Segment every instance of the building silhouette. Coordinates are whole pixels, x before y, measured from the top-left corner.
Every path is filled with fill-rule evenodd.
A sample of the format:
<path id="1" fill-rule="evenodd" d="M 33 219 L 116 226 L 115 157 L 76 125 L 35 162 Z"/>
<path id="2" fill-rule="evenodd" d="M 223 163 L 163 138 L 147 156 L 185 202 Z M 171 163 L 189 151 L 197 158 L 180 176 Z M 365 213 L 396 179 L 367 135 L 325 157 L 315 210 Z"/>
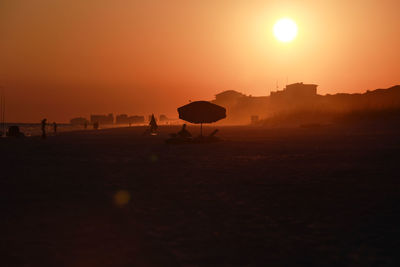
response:
<path id="1" fill-rule="evenodd" d="M 114 122 L 114 117 L 112 113 L 111 113 L 107 115 L 91 115 L 90 118 L 90 122 L 91 124 L 95 123 L 104 124 L 113 124 Z"/>
<path id="2" fill-rule="evenodd" d="M 301 99 L 311 99 L 317 96 L 317 86 L 319 85 L 313 84 L 305 84 L 301 82 L 302 83 L 296 83 L 288 85 L 282 90 L 280 91 L 271 92 L 270 95 L 271 100 L 273 101 L 277 99 L 283 99 L 281 98 L 291 101 L 298 101 Z"/>
<path id="3" fill-rule="evenodd" d="M 246 95 L 236 91 L 232 90 L 225 91 L 215 95 L 215 99 L 210 102 L 226 107 L 227 113 L 227 118 L 220 123 L 229 124 L 255 123 L 255 115 L 261 120 L 283 113 L 287 114 L 295 112 L 312 112 L 316 113 L 323 112 L 348 112 L 354 110 L 400 108 L 400 87 L 399 85 L 384 89 L 376 89 L 362 94 L 358 93 L 353 94 L 341 93 L 330 95 L 319 95 L 317 91 L 318 85 L 299 82 L 287 85 L 283 90 L 272 91 L 269 96 L 256 96 Z"/>
<path id="4" fill-rule="evenodd" d="M 145 121 L 145 117 L 143 116 L 133 115 L 135 116 L 130 116 L 129 119 L 130 123 L 134 124 L 138 124 L 146 122 Z"/>
<path id="5" fill-rule="evenodd" d="M 126 114 L 121 114 L 116 116 L 116 124 L 137 124 L 144 123 L 145 118 L 143 117 L 145 116 L 139 116 L 135 115 L 133 116 L 129 116 Z"/>
<path id="6" fill-rule="evenodd" d="M 159 120 L 160 122 L 164 122 L 168 121 L 168 117 L 165 115 L 161 114 L 160 116 L 159 114 Z"/>
<path id="7" fill-rule="evenodd" d="M 116 124 L 129 124 L 130 122 L 129 123 L 129 118 L 127 114 L 119 114 L 121 115 L 116 115 Z"/>
<path id="8" fill-rule="evenodd" d="M 77 118 L 73 118 L 70 120 L 70 124 L 75 125 L 83 125 L 87 124 L 85 125 L 89 124 L 89 122 L 86 118 L 82 117 L 75 117 Z"/>

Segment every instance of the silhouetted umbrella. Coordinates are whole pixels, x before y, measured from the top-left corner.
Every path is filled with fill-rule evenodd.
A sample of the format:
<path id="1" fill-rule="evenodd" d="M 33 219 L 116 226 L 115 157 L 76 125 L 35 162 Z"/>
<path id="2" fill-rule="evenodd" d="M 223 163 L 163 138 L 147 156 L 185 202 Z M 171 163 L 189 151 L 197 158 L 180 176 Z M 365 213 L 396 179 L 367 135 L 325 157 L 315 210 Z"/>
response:
<path id="1" fill-rule="evenodd" d="M 222 119 L 226 117 L 226 110 L 225 108 L 207 101 L 196 101 L 188 104 L 177 109 L 179 114 L 179 118 L 192 123 L 201 124 L 201 136 L 202 134 L 202 123 L 212 123 Z"/>

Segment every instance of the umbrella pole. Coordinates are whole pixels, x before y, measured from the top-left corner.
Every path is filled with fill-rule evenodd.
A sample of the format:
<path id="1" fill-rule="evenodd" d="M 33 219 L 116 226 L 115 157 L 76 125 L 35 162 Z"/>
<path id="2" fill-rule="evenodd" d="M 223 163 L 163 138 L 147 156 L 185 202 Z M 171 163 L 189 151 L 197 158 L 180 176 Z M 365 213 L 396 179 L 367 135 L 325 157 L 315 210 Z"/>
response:
<path id="1" fill-rule="evenodd" d="M 201 132 L 200 136 L 202 136 L 202 122 L 201 125 Z"/>

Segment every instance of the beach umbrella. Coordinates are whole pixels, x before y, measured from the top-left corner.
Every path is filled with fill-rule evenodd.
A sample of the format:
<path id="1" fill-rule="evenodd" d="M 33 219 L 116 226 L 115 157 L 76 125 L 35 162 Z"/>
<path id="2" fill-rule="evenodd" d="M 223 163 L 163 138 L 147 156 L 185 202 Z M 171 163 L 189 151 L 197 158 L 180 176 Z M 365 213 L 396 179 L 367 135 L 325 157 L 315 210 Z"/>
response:
<path id="1" fill-rule="evenodd" d="M 226 117 L 226 110 L 225 108 L 207 101 L 195 101 L 183 106 L 178 108 L 179 118 L 186 121 L 197 124 L 201 124 L 201 136 L 202 134 L 202 123 L 212 123 L 222 119 Z"/>

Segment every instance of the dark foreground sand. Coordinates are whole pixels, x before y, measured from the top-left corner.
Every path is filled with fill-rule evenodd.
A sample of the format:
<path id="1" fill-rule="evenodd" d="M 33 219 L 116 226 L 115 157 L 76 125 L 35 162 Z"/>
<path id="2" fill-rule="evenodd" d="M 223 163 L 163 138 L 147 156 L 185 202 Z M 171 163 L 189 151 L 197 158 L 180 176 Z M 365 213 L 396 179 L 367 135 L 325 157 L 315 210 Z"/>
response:
<path id="1" fill-rule="evenodd" d="M 43 140 L 33 137 L 22 140 L 0 139 L 0 215 L 0 266 L 278 266 L 298 265 L 309 266 L 400 266 L 400 130 L 355 129 L 331 127 L 312 129 L 270 129 L 243 127 L 222 127 L 219 135 L 228 141 L 204 145 L 168 145 L 163 142 L 169 132 L 177 131 L 177 127 L 162 128 L 160 136 L 142 137 L 143 127 L 66 133 Z"/>

